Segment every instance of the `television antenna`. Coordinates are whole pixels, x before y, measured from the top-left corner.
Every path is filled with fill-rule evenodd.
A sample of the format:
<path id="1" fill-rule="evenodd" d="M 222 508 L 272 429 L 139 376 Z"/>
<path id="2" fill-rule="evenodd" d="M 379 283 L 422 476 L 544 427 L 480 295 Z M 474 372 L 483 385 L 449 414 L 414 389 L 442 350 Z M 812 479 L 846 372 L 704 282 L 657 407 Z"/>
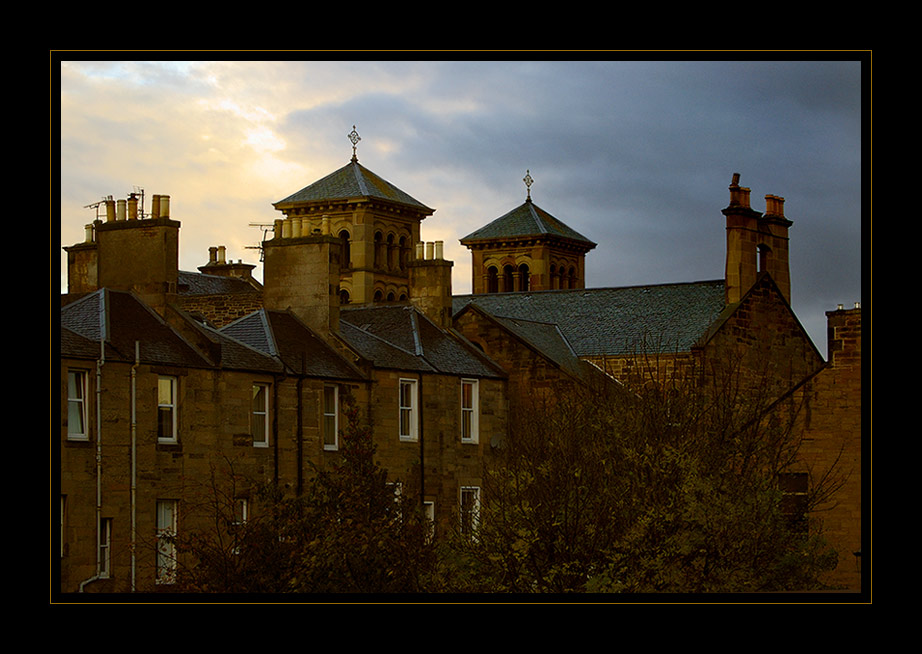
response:
<path id="1" fill-rule="evenodd" d="M 262 238 L 259 245 L 253 246 L 245 246 L 244 249 L 258 249 L 260 252 L 259 261 L 264 262 L 264 249 L 263 245 L 267 239 L 266 238 L 267 233 L 274 228 L 274 223 L 249 223 L 249 227 L 256 227 L 262 229 Z"/>

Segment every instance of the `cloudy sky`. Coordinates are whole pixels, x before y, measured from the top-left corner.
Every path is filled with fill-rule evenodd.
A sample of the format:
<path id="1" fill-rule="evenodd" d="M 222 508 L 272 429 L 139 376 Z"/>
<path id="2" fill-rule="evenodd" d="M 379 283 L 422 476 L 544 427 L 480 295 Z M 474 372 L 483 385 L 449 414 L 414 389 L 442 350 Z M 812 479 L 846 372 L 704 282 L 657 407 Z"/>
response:
<path id="1" fill-rule="evenodd" d="M 725 224 L 721 209 L 727 206 L 733 172 L 752 190 L 752 208 L 763 211 L 765 194 L 782 195 L 791 227 L 792 305 L 822 354 L 826 354 L 825 311 L 862 300 L 862 236 L 867 237 L 869 217 L 862 210 L 862 92 L 869 70 L 856 56 L 834 54 L 827 60 L 794 61 L 619 60 L 618 53 L 603 53 L 598 60 L 410 61 L 80 61 L 61 60 L 61 247 L 83 241 L 83 227 L 97 216 L 88 206 L 110 195 L 121 199 L 140 187 L 146 195 L 170 194 L 172 217 L 181 222 L 180 269 L 194 271 L 208 260 L 208 246 L 226 245 L 228 258 L 257 264 L 261 230 L 250 223 L 270 223 L 280 215 L 270 205 L 346 164 L 353 153 L 347 134 L 357 127 L 359 162 L 437 211 L 423 223 L 423 239 L 445 241 L 445 257 L 454 260 L 454 292 L 470 292 L 470 254 L 457 240 L 525 201 L 524 173 L 531 171 L 533 202 L 599 244 L 587 257 L 587 286 L 603 287 L 720 279 L 724 277 Z M 63 250 L 61 288 L 66 288 Z"/>

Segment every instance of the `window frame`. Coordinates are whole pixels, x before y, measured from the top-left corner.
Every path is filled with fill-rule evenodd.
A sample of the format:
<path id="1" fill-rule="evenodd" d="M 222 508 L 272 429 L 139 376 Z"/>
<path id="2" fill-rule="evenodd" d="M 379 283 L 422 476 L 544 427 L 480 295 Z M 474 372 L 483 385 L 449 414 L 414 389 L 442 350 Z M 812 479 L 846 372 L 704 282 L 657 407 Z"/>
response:
<path id="1" fill-rule="evenodd" d="M 398 433 L 400 441 L 409 442 L 414 442 L 418 441 L 418 379 L 400 378 L 398 388 Z M 404 387 L 410 388 L 409 396 L 410 404 L 404 405 Z M 407 415 L 407 423 L 408 431 L 404 433 L 404 415 Z"/>
<path id="2" fill-rule="evenodd" d="M 321 407 L 322 419 L 322 435 L 323 449 L 326 451 L 335 451 L 339 449 L 338 445 L 340 408 L 340 399 L 339 386 L 335 384 L 326 384 L 323 386 Z M 327 411 L 327 395 L 328 391 L 333 391 L 333 412 L 332 414 Z M 332 434 L 328 434 L 328 425 L 327 421 L 331 416 L 333 420 L 332 427 Z M 332 442 L 328 442 L 328 436 L 332 436 Z"/>
<path id="3" fill-rule="evenodd" d="M 252 446 L 260 448 L 267 448 L 270 444 L 270 402 L 271 384 L 267 382 L 253 382 L 251 385 L 251 397 L 249 417 L 250 417 L 250 432 L 252 439 Z M 255 391 L 258 387 L 263 393 L 262 410 L 258 412 L 254 404 L 256 400 Z M 256 429 L 257 425 L 256 416 L 262 416 L 262 437 L 257 439 Z"/>
<path id="4" fill-rule="evenodd" d="M 157 437 L 158 443 L 174 444 L 178 442 L 178 406 L 179 402 L 178 393 L 178 378 L 170 375 L 158 375 L 157 394 Z M 166 435 L 161 430 L 163 423 L 161 416 L 163 409 L 168 407 L 170 411 L 170 433 Z M 161 395 L 161 382 L 168 382 L 170 390 L 170 401 L 165 403 Z"/>
<path id="5" fill-rule="evenodd" d="M 111 575 L 111 543 L 113 518 L 100 518 L 99 522 L 98 543 L 99 578 L 108 579 Z"/>
<path id="6" fill-rule="evenodd" d="M 461 379 L 460 418 L 460 434 L 462 443 L 476 444 L 479 443 L 479 417 L 480 413 L 479 398 L 479 380 L 467 378 Z M 471 406 L 465 406 L 465 387 L 471 387 Z M 464 422 L 467 414 L 470 423 Z"/>
<path id="7" fill-rule="evenodd" d="M 89 374 L 86 370 L 76 369 L 68 369 L 67 374 L 67 440 L 76 441 L 89 441 L 88 411 L 87 400 Z M 82 432 L 72 431 L 71 410 L 71 405 L 76 405 L 82 425 Z M 79 391 L 81 397 L 75 397 L 71 395 L 72 388 L 71 379 L 78 380 L 74 385 L 74 390 Z"/>
<path id="8" fill-rule="evenodd" d="M 177 565 L 175 541 L 178 529 L 178 500 L 163 499 L 156 502 L 156 561 L 155 584 L 164 585 L 174 584 L 176 580 Z M 169 515 L 166 517 L 166 509 L 169 509 Z"/>
<path id="9" fill-rule="evenodd" d="M 481 486 L 463 485 L 459 489 L 459 531 L 463 537 L 474 537 L 479 530 L 481 499 Z M 474 501 L 470 510 L 466 510 L 464 500 L 466 491 L 473 493 Z"/>

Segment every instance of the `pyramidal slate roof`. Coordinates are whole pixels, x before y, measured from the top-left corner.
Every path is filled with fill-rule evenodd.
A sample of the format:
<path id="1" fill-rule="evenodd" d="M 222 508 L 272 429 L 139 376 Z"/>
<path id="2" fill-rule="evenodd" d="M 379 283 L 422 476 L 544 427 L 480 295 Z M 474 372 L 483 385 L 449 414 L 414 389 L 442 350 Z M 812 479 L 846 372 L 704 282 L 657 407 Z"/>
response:
<path id="1" fill-rule="evenodd" d="M 523 204 L 481 228 L 461 239 L 462 243 L 500 238 L 552 236 L 582 243 L 589 249 L 595 248 L 596 244 L 564 223 L 536 205 L 528 198 Z"/>
<path id="2" fill-rule="evenodd" d="M 626 355 L 640 352 L 653 353 L 687 352 L 704 337 L 725 308 L 724 280 L 612 288 L 561 290 L 454 296 L 453 309 L 455 315 L 471 302 L 495 317 L 556 324 L 577 356 Z"/>
<path id="3" fill-rule="evenodd" d="M 353 159 L 350 163 L 282 200 L 273 204 L 278 210 L 290 204 L 337 200 L 346 200 L 362 198 L 380 199 L 411 206 L 430 215 L 435 211 L 358 163 L 357 159 Z"/>

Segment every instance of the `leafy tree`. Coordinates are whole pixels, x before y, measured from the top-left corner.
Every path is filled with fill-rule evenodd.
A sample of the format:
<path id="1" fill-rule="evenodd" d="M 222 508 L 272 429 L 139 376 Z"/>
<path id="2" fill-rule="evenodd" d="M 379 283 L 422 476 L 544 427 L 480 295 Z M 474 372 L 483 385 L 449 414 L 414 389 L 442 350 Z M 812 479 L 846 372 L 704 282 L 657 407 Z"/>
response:
<path id="1" fill-rule="evenodd" d="M 286 497 L 273 485 L 253 485 L 256 512 L 242 520 L 236 503 L 237 487 L 246 482 L 235 475 L 231 464 L 226 475 L 213 474 L 205 500 L 197 509 L 199 528 L 181 538 L 178 547 L 192 563 L 181 570 L 176 590 L 188 592 L 249 593 L 373 593 L 418 592 L 424 590 L 434 565 L 434 547 L 430 539 L 431 526 L 421 512 L 418 500 L 406 486 L 393 482 L 374 460 L 375 450 L 370 430 L 360 422 L 358 409 L 350 396 L 345 399 L 348 425 L 341 438 L 341 456 L 328 470 L 317 470 L 301 498 Z"/>
<path id="2" fill-rule="evenodd" d="M 803 529 L 804 516 L 831 493 L 830 482 L 818 485 L 796 515 L 790 515 L 779 481 L 795 459 L 798 445 L 795 402 L 773 403 L 758 393 L 751 374 L 725 377 L 725 370 L 718 375 L 672 376 L 618 394 L 587 388 L 583 393 L 528 407 L 511 421 L 517 425 L 487 470 L 478 536 L 456 546 L 469 567 L 468 590 L 511 592 L 746 592 L 817 588 L 819 573 L 835 564 L 835 557 L 814 531 Z"/>

